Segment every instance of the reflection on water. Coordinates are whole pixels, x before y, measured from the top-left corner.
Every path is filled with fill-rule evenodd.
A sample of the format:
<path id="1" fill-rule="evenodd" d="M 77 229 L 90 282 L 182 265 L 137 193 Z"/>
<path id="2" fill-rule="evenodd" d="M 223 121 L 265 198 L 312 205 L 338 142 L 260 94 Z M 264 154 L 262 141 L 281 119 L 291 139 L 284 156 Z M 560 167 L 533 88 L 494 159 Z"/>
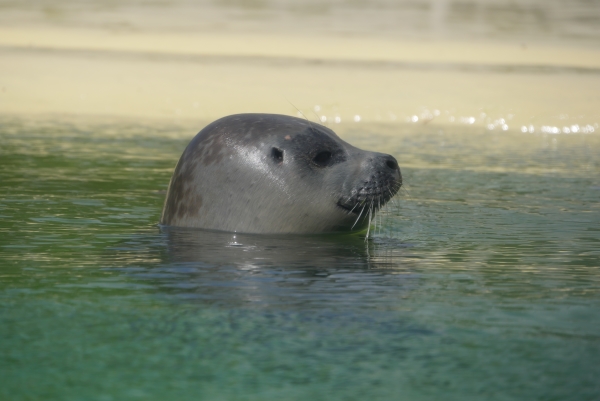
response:
<path id="1" fill-rule="evenodd" d="M 163 239 L 166 248 L 162 263 L 148 267 L 137 264 L 123 268 L 124 272 L 145 285 L 152 285 L 162 293 L 188 300 L 196 300 L 229 308 L 242 306 L 268 308 L 277 310 L 290 308 L 295 311 L 322 310 L 325 304 L 331 310 L 355 310 L 388 307 L 394 304 L 394 299 L 400 299 L 407 296 L 406 291 L 412 284 L 413 279 L 409 269 L 413 262 L 410 253 L 392 255 L 383 249 L 388 248 L 396 254 L 409 247 L 396 240 L 388 239 L 382 244 L 375 245 L 356 235 L 279 236 L 234 234 L 195 230 L 164 228 Z"/>
<path id="2" fill-rule="evenodd" d="M 0 138 L 0 399 L 148 399 L 341 400 L 363 398 L 378 400 L 482 400 L 542 399 L 587 400 L 597 399 L 600 351 L 599 205 L 598 135 L 582 133 L 556 136 L 433 127 L 365 124 L 369 137 L 352 125 L 339 125 L 338 133 L 355 145 L 396 155 L 402 168 L 407 186 L 383 212 L 373 239 L 366 242 L 361 235 L 263 236 L 162 228 L 156 226 L 172 168 L 189 139 L 182 134 L 190 129 L 176 125 L 146 126 L 130 123 L 40 122 L 3 118 Z"/>

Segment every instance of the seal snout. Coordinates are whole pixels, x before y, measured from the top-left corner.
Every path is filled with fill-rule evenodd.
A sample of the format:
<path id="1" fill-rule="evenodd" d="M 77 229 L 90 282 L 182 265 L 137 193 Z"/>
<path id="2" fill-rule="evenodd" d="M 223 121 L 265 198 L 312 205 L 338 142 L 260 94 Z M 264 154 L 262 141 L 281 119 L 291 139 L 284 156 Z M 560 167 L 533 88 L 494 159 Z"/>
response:
<path id="1" fill-rule="evenodd" d="M 385 160 L 385 164 L 389 169 L 394 170 L 399 170 L 399 167 L 397 161 L 393 156 L 389 155 L 385 155 L 384 158 Z"/>
<path id="2" fill-rule="evenodd" d="M 397 173 L 397 177 L 398 183 L 399 183 L 398 188 L 402 185 L 402 177 L 400 169 L 397 161 L 393 156 L 389 155 L 382 155 L 381 157 L 387 169 L 391 170 L 393 173 Z"/>
<path id="3" fill-rule="evenodd" d="M 355 184 L 351 190 L 349 196 L 343 197 L 338 200 L 337 205 L 348 212 L 359 214 L 366 208 L 374 211 L 385 205 L 397 192 L 402 184 L 402 176 L 397 161 L 393 156 L 384 154 L 374 154 L 373 156 L 365 159 L 362 164 L 362 168 L 366 176 Z"/>

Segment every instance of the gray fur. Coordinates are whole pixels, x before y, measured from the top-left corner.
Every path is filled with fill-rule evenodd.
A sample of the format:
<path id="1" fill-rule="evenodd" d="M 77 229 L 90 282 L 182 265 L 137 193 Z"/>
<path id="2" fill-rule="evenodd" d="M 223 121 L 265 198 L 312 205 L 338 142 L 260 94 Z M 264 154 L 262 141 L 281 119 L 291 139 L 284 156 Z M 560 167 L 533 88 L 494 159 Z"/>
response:
<path id="1" fill-rule="evenodd" d="M 329 128 L 304 120 L 283 115 L 263 114 L 239 114 L 222 118 L 210 124 L 197 134 L 184 151 L 176 167 L 170 183 L 160 223 L 164 225 L 249 233 L 310 233 L 364 230 L 368 224 L 368 213 L 357 214 L 360 209 L 379 208 L 397 192 L 402 182 L 400 171 L 394 158 L 388 155 L 360 150 L 343 141 Z M 279 150 L 284 160 L 279 160 Z"/>

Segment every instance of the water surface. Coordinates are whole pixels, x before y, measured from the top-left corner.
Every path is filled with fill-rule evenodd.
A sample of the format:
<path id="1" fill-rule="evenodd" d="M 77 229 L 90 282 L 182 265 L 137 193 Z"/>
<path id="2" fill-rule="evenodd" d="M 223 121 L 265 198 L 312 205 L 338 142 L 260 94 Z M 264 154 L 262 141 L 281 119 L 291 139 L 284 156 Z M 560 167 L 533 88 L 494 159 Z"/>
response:
<path id="1" fill-rule="evenodd" d="M 471 127 L 389 124 L 340 124 L 334 129 L 350 142 L 364 148 L 392 153 L 398 158 L 406 186 L 383 212 L 369 241 L 363 236 L 258 236 L 159 228 L 157 224 L 172 168 L 194 131 L 176 124 L 149 124 L 119 120 L 103 121 L 2 118 L 0 132 L 0 398 L 15 400 L 128 400 L 201 399 L 252 400 L 358 399 L 397 400 L 594 400 L 600 395 L 600 317 L 600 183 L 599 140 L 597 134 L 552 134 L 493 131 Z"/>

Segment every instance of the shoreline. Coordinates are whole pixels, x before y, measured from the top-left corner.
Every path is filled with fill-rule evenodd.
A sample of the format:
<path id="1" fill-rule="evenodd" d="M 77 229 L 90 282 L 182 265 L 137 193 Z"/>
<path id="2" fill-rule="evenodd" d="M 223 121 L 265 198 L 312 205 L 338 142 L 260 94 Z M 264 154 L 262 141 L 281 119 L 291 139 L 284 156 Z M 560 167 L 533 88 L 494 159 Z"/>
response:
<path id="1" fill-rule="evenodd" d="M 297 108 L 310 118 L 332 122 L 421 122 L 441 125 L 457 121 L 500 129 L 521 129 L 525 127 L 561 129 L 565 127 L 595 125 L 600 122 L 600 52 L 594 48 L 539 45 L 523 45 L 505 42 L 481 41 L 385 40 L 324 35 L 317 38 L 299 35 L 271 36 L 260 34 L 145 32 L 113 32 L 109 30 L 38 26 L 31 28 L 0 27 L 0 113 L 4 115 L 72 115 L 109 117 L 154 118 L 172 120 L 213 120 L 225 115 L 246 112 L 264 112 L 297 115 Z"/>

